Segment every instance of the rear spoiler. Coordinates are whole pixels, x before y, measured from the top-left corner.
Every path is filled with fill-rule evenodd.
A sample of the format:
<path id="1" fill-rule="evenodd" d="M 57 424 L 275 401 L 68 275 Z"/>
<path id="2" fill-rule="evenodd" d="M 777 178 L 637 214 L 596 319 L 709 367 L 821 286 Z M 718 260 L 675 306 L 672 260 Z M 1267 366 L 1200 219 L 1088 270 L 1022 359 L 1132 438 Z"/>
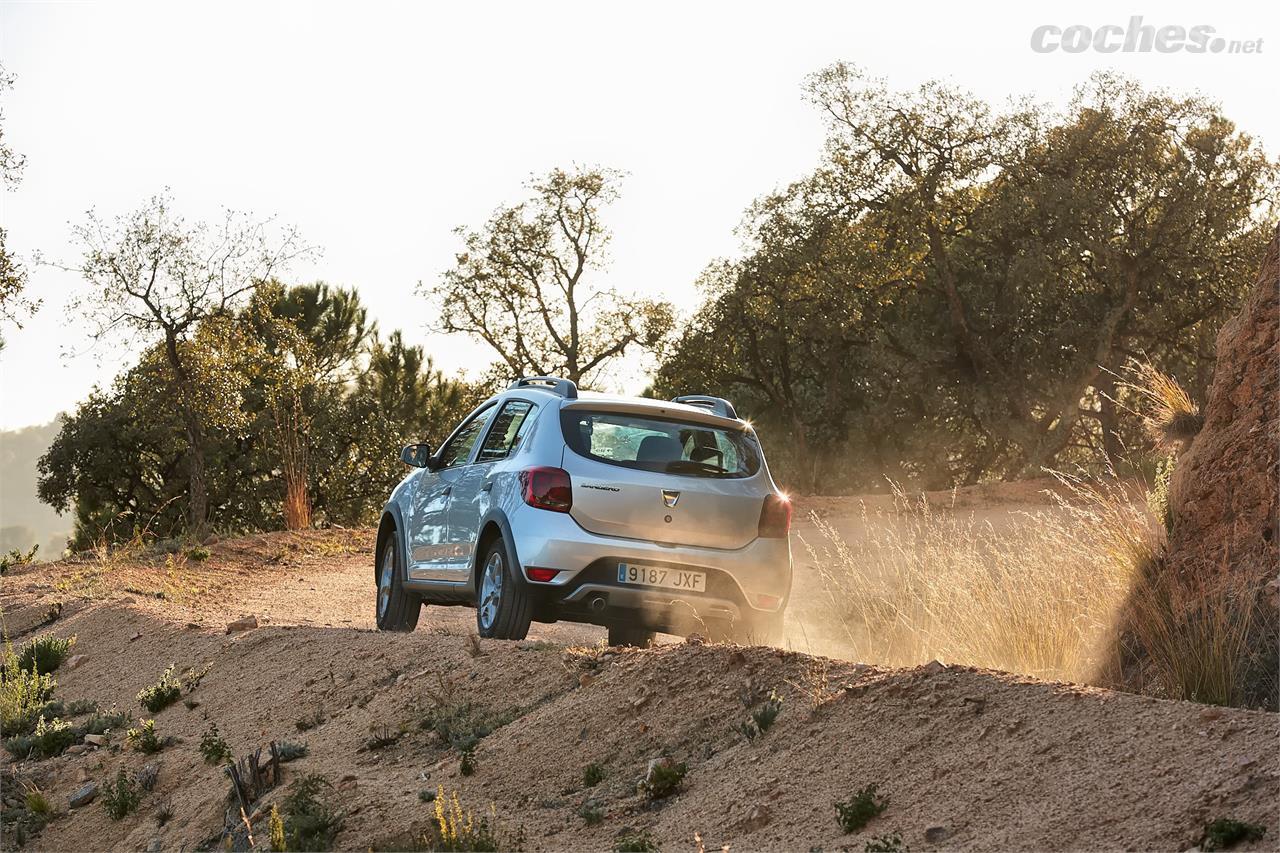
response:
<path id="1" fill-rule="evenodd" d="M 523 387 L 539 387 L 552 392 L 566 399 L 578 399 L 578 389 L 575 383 L 570 380 L 557 377 L 535 376 L 517 378 L 507 388 L 512 389 Z"/>
<path id="2" fill-rule="evenodd" d="M 702 395 L 684 395 L 673 398 L 672 402 L 693 406 L 706 409 L 721 417 L 736 420 L 738 419 L 734 406 L 728 401 L 722 398 Z"/>

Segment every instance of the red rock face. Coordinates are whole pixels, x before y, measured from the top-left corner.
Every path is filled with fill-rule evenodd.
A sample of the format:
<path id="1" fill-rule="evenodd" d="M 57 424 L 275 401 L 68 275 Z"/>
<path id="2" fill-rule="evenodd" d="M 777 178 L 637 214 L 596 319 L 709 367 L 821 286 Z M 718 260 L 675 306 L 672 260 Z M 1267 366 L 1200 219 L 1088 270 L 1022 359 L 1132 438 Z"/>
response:
<path id="1" fill-rule="evenodd" d="M 1187 452 L 1179 458 L 1170 491 L 1175 523 L 1169 545 L 1170 568 L 1184 574 L 1198 575 L 1215 568 L 1238 576 L 1261 577 L 1260 585 L 1274 580 L 1280 569 L 1280 532 L 1277 528 L 1277 495 L 1280 485 L 1280 273 L 1277 259 L 1280 229 L 1270 243 L 1257 284 L 1237 315 L 1221 329 L 1216 344 L 1216 367 L 1204 415 L 1204 425 Z"/>

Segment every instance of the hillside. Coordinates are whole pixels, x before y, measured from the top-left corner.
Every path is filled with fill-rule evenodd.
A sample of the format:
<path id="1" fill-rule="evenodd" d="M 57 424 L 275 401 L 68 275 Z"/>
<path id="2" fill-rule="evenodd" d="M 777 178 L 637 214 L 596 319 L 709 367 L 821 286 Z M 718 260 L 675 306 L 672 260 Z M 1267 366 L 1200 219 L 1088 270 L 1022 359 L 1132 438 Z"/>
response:
<path id="1" fill-rule="evenodd" d="M 153 757 L 139 754 L 114 730 L 105 746 L 41 761 L 6 761 L 4 798 L 11 811 L 17 778 L 44 791 L 60 814 L 27 844 L 30 849 L 173 849 L 217 846 L 226 827 L 239 825 L 223 769 L 203 763 L 197 747 L 213 722 L 239 757 L 273 740 L 305 741 L 309 754 L 284 766 L 283 784 L 251 807 L 254 832 L 264 847 L 268 813 L 304 774 L 320 773 L 334 786 L 325 794 L 344 815 L 337 849 L 403 849 L 432 822 L 433 808 L 419 792 L 458 791 L 463 805 L 496 818 L 506 843 L 533 849 L 611 849 L 621 835 L 647 832 L 661 849 L 732 846 L 736 849 L 861 849 L 870 838 L 896 832 L 910 850 L 1037 848 L 1187 849 L 1198 842 L 1205 823 L 1221 817 L 1260 822 L 1273 834 L 1280 783 L 1274 760 L 1280 720 L 1275 714 L 1174 702 L 957 666 L 888 669 L 774 649 L 671 642 L 646 650 L 605 649 L 598 628 L 537 625 L 524 643 L 473 640 L 469 609 L 431 609 L 410 636 L 372 632 L 371 531 L 266 535 L 217 543 L 205 563 L 158 557 L 106 563 L 90 560 L 24 568 L 4 578 L 6 628 L 19 642 L 43 631 L 75 636 L 80 661 L 57 670 L 58 699 L 88 699 L 150 719 L 133 698 L 169 665 L 206 673 L 180 701 L 154 715 L 157 734 L 178 739 Z M 102 793 L 121 767 L 131 772 L 157 761 L 159 780 L 134 813 L 116 822 L 105 813 Z M 889 806 L 860 832 L 844 834 L 834 804 L 873 782 Z M 651 760 L 664 756 L 688 765 L 681 792 L 652 804 L 636 788 Z M 739 730 L 775 689 L 783 700 L 775 725 L 751 740 Z M 462 754 L 441 736 L 491 728 L 473 752 L 474 773 L 462 775 Z M 97 802 L 70 810 L 67 798 L 92 780 L 100 787 Z M 228 633 L 228 623 L 250 613 L 260 627 Z M 600 766 L 603 781 L 584 788 L 584 769 Z M 173 815 L 162 827 L 154 817 L 162 805 Z"/>

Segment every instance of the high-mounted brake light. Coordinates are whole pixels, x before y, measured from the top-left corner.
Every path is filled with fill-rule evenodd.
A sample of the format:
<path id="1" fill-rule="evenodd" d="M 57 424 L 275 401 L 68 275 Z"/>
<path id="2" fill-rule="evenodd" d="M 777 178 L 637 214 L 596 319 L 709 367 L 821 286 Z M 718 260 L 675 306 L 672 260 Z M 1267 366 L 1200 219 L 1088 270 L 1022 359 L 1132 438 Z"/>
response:
<path id="1" fill-rule="evenodd" d="M 758 536 L 762 538 L 784 538 L 788 536 L 792 513 L 792 506 L 788 497 L 775 493 L 767 496 L 764 501 L 759 519 Z"/>
<path id="2" fill-rule="evenodd" d="M 531 506 L 557 512 L 569 512 L 572 506 L 571 478 L 567 471 L 554 467 L 534 467 L 520 472 L 520 479 L 523 489 L 524 501 Z"/>

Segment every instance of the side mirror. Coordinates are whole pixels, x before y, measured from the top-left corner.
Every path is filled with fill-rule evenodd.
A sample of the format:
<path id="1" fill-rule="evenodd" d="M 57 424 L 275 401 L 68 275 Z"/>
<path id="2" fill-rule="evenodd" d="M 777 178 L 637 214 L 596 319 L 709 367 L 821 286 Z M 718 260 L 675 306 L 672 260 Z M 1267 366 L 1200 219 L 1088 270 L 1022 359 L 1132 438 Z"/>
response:
<path id="1" fill-rule="evenodd" d="M 400 455 L 401 461 L 410 466 L 420 468 L 425 468 L 429 467 L 429 461 L 431 457 L 431 450 L 429 445 L 425 443 L 407 445 L 403 447 Z"/>

